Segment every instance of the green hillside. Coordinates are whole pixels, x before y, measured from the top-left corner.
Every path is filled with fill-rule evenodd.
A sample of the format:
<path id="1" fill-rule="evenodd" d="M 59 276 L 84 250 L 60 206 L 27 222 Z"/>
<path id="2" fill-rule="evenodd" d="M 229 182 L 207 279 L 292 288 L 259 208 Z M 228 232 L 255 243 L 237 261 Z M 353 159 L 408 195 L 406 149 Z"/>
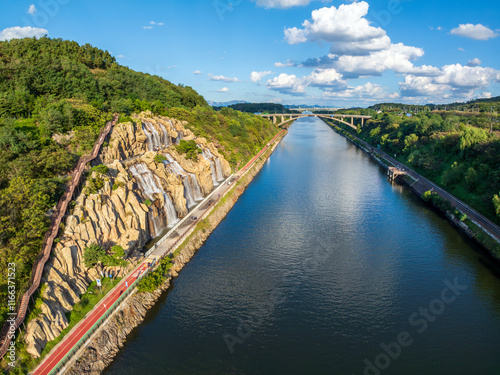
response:
<path id="1" fill-rule="evenodd" d="M 103 125 L 116 112 L 128 120 L 130 114 L 147 110 L 157 114 L 175 117 L 191 122 L 188 126 L 198 136 L 205 136 L 221 146 L 221 151 L 234 167 L 246 161 L 276 133 L 275 127 L 268 121 L 250 114 L 245 114 L 229 109 L 217 113 L 209 107 L 204 98 L 190 87 L 174 84 L 160 77 L 134 71 L 118 64 L 108 52 L 88 45 L 79 46 L 76 42 L 45 38 L 26 38 L 0 43 L 0 268 L 6 270 L 8 262 L 16 262 L 16 280 L 18 293 L 27 285 L 34 259 L 40 250 L 42 241 L 49 224 L 48 210 L 55 206 L 61 195 L 69 175 L 79 158 L 91 149 Z M 0 299 L 5 301 L 7 289 L 5 271 L 0 277 Z M 7 303 L 2 303 L 0 312 L 3 317 Z"/>

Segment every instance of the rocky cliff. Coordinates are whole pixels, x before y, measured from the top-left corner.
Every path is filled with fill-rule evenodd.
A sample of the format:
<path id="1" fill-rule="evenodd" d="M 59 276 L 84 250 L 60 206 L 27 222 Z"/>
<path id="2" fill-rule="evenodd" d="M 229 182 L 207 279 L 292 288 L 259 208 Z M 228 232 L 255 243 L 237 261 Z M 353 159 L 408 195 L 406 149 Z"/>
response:
<path id="1" fill-rule="evenodd" d="M 173 260 L 173 265 L 166 280 L 159 289 L 152 293 L 146 292 L 133 294 L 111 318 L 102 327 L 86 346 L 78 359 L 68 370 L 67 374 L 72 375 L 100 375 L 110 363 L 125 341 L 130 332 L 143 321 L 149 308 L 154 304 L 164 291 L 168 289 L 172 281 L 178 274 L 184 266 L 194 255 L 217 226 L 223 219 L 239 198 L 247 186 L 262 167 L 272 152 L 268 151 L 263 157 L 258 160 L 254 166 L 234 187 L 232 191 L 222 203 L 213 210 L 207 218 L 206 230 L 194 232 L 190 240 L 180 250 Z"/>
<path id="2" fill-rule="evenodd" d="M 163 117 L 154 117 L 146 112 L 132 118 L 134 122 L 117 124 L 113 129 L 109 143 L 102 151 L 101 160 L 108 168 L 107 173 L 102 170 L 91 171 L 66 220 L 63 232 L 53 249 L 51 259 L 46 265 L 43 280 L 41 313 L 28 323 L 25 338 L 28 353 L 38 358 L 46 343 L 59 335 L 68 324 L 66 315 L 80 299 L 92 281 L 100 277 L 101 271 L 122 277 L 140 260 L 142 249 L 149 239 L 161 233 L 164 229 L 175 225 L 178 219 L 187 215 L 190 207 L 206 195 L 224 178 L 231 174 L 231 167 L 212 143 L 203 138 L 196 138 L 192 132 L 185 127 L 186 123 Z M 83 261 L 84 250 L 90 243 L 97 243 L 107 250 L 116 244 L 124 248 L 129 260 L 129 267 L 86 268 Z M 197 159 L 187 159 L 175 149 L 181 139 L 194 140 L 203 152 Z"/>

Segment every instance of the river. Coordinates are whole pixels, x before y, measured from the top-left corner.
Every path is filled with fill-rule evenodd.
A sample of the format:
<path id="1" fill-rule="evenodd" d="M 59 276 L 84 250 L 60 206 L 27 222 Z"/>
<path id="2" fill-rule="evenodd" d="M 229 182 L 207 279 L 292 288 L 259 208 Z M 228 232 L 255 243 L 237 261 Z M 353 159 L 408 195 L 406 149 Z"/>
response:
<path id="1" fill-rule="evenodd" d="M 388 181 L 384 169 L 317 118 L 305 118 L 297 121 L 233 208 L 174 282 L 171 289 L 148 314 L 144 323 L 134 331 L 105 374 L 341 374 L 447 375 L 500 374 L 500 280 L 498 271 L 476 246 L 406 188 Z"/>

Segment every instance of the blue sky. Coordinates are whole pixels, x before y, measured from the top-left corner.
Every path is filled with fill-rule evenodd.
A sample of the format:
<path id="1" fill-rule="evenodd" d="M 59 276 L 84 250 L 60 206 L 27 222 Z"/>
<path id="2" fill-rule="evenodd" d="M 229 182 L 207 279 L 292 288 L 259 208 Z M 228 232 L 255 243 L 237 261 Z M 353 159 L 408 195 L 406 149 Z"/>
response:
<path id="1" fill-rule="evenodd" d="M 338 107 L 358 105 L 364 106 L 379 102 L 444 103 L 500 95 L 500 64 L 498 60 L 500 48 L 500 7 L 496 0 L 468 1 L 452 0 L 372 0 L 362 1 L 256 0 L 112 1 L 78 0 L 0 0 L 0 39 L 44 35 L 88 43 L 111 52 L 120 63 L 133 69 L 161 76 L 173 82 L 192 86 L 208 100 L 220 101 L 243 100 L 254 102 L 279 102 L 285 104 L 318 104 Z"/>

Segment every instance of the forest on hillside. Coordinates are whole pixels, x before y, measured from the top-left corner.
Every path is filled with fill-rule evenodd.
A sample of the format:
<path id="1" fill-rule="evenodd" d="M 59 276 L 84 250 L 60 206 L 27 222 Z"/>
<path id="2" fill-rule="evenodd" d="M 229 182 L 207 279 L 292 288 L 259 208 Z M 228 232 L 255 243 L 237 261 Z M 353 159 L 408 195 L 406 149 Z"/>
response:
<path id="1" fill-rule="evenodd" d="M 498 224 L 500 224 L 500 131 L 491 130 L 489 116 L 476 116 L 460 115 L 453 112 L 437 111 L 435 112 L 421 112 L 410 117 L 396 115 L 391 112 L 375 114 L 363 128 L 358 127 L 358 136 L 374 146 L 380 146 L 382 150 L 395 155 L 400 160 L 462 200 Z"/>
<path id="2" fill-rule="evenodd" d="M 235 166 L 244 162 L 268 141 L 276 131 L 270 122 L 261 118 L 229 109 L 217 112 L 211 109 L 203 97 L 190 87 L 174 84 L 160 77 L 134 71 L 120 64 L 107 52 L 87 44 L 80 46 L 77 42 L 43 37 L 39 39 L 29 38 L 0 42 L 0 268 L 7 269 L 7 263 L 16 263 L 17 292 L 24 290 L 28 283 L 33 262 L 41 248 L 42 241 L 49 224 L 49 210 L 57 204 L 72 170 L 80 157 L 90 151 L 101 129 L 114 113 L 119 113 L 122 120 L 130 120 L 130 114 L 145 111 L 189 121 L 188 127 L 198 136 L 206 136 L 221 147 L 221 152 Z M 7 297 L 6 272 L 0 276 L 0 301 Z M 5 317 L 7 303 L 0 308 L 0 316 Z"/>

